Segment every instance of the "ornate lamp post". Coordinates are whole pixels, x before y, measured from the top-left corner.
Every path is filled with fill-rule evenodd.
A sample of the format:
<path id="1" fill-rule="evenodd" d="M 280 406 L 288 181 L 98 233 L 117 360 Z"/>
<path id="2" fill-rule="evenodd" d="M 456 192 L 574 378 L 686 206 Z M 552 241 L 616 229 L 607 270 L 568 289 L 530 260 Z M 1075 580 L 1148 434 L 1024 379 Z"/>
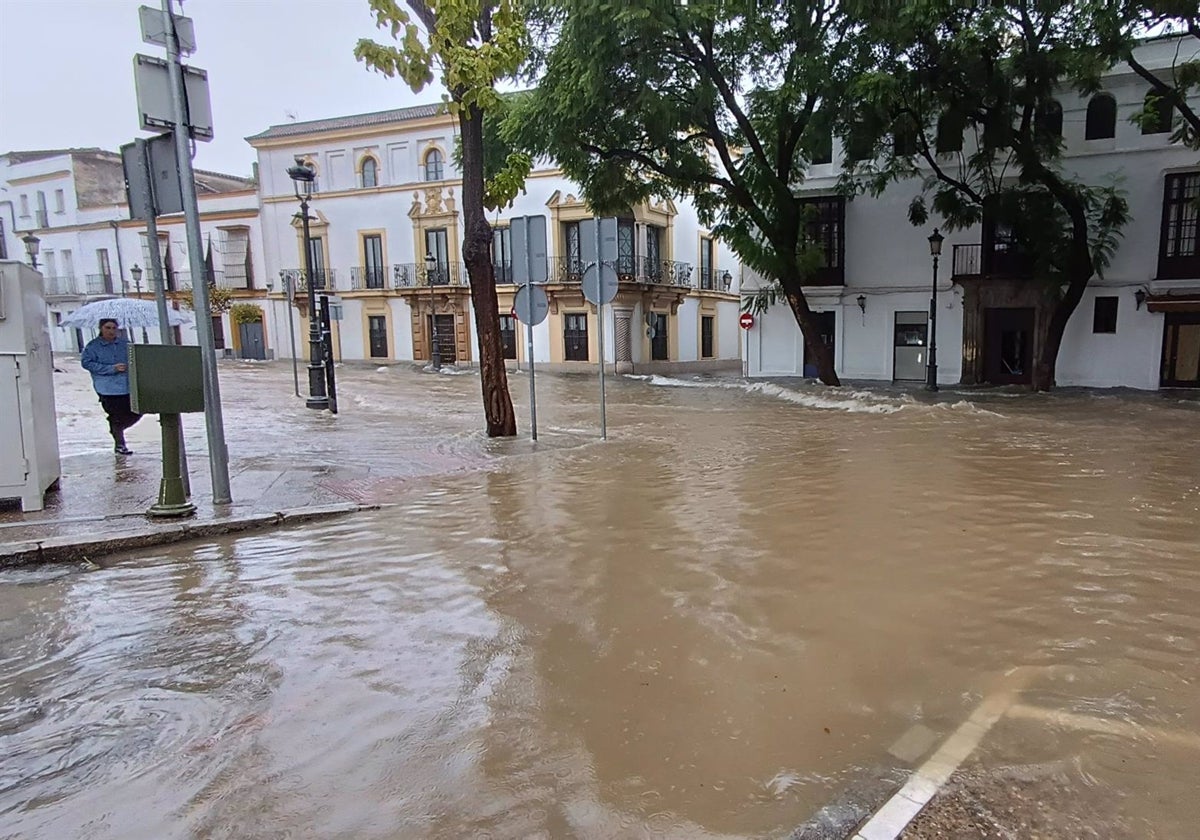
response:
<path id="1" fill-rule="evenodd" d="M 312 409 L 323 410 L 329 407 L 323 368 L 321 361 L 323 356 L 320 325 L 316 310 L 315 279 L 310 238 L 308 203 L 311 198 L 316 175 L 314 169 L 298 157 L 295 166 L 287 169 L 287 173 L 294 183 L 295 194 L 300 203 L 303 236 L 308 307 L 310 356 L 308 369 L 309 381 L 309 396 L 306 400 L 306 406 Z"/>
<path id="2" fill-rule="evenodd" d="M 929 348 L 926 389 L 930 391 L 938 391 L 937 376 L 936 340 L 937 318 L 937 297 L 938 265 L 944 238 L 936 227 L 934 231 L 928 238 L 933 265 L 933 274 L 930 309 L 930 325 Z"/>
<path id="3" fill-rule="evenodd" d="M 130 269 L 130 274 L 134 281 L 136 293 L 140 301 L 141 293 L 141 289 L 140 282 L 143 274 L 143 270 L 139 265 L 135 264 Z M 143 325 L 142 330 L 142 338 L 144 344 L 149 343 L 146 329 Z"/>
<path id="4" fill-rule="evenodd" d="M 437 269 L 437 257 L 431 253 L 427 253 L 425 258 L 427 281 L 430 289 L 431 315 L 431 360 L 434 370 L 440 370 L 441 364 L 440 349 L 438 343 L 438 338 L 435 306 L 434 283 L 434 276 Z"/>
<path id="5" fill-rule="evenodd" d="M 40 250 L 40 239 L 31 232 L 22 237 L 27 254 L 29 257 L 31 266 L 35 271 L 38 267 L 37 257 Z"/>

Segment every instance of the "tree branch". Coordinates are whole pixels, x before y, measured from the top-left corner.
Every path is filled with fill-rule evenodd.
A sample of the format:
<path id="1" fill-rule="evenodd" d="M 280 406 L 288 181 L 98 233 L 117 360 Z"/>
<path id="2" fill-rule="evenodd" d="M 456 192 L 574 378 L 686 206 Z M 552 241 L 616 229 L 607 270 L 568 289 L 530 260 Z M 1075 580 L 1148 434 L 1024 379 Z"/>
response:
<path id="1" fill-rule="evenodd" d="M 1138 62 L 1133 56 L 1132 49 L 1128 49 L 1125 57 L 1126 61 L 1134 72 L 1148 82 L 1154 90 L 1169 101 L 1175 107 L 1199 135 L 1200 133 L 1200 117 L 1176 88 L 1161 79 Z"/>

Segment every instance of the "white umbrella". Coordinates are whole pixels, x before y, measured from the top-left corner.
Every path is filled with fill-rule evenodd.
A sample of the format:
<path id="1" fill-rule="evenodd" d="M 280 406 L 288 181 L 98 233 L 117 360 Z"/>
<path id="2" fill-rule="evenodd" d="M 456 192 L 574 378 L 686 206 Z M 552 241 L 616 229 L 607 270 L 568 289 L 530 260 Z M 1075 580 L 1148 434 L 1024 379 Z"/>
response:
<path id="1" fill-rule="evenodd" d="M 84 305 L 63 318 L 61 322 L 62 327 L 98 329 L 99 322 L 104 319 L 116 319 L 120 328 L 143 328 L 158 327 L 159 319 L 156 302 L 131 298 L 112 298 L 92 302 Z M 181 311 L 168 307 L 168 325 L 173 326 L 189 323 L 193 320 L 190 315 Z"/>

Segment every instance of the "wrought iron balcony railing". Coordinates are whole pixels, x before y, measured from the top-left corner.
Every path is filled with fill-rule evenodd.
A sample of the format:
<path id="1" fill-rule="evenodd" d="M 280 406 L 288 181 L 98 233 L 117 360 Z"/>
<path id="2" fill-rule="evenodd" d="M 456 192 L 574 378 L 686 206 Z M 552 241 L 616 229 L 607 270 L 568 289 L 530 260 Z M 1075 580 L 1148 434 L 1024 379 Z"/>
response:
<path id="1" fill-rule="evenodd" d="M 962 276 L 979 275 L 981 271 L 981 256 L 982 248 L 981 244 L 954 244 L 952 255 L 952 276 Z"/>
<path id="2" fill-rule="evenodd" d="M 387 289 L 387 269 L 383 266 L 355 266 L 350 269 L 350 286 L 352 290 L 371 289 Z"/>
<path id="3" fill-rule="evenodd" d="M 613 265 L 621 282 L 628 282 L 669 285 L 686 287 L 691 285 L 692 264 L 683 261 L 657 260 L 641 257 L 632 258 L 622 257 L 615 261 Z M 552 262 L 551 282 L 564 283 L 580 283 L 588 264 L 581 260 L 569 257 L 558 257 Z"/>
<path id="4" fill-rule="evenodd" d="M 337 291 L 336 269 L 314 269 L 314 291 L 321 292 Z M 308 287 L 304 269 L 291 268 L 283 270 L 294 278 L 294 288 L 296 293 L 307 293 Z"/>
<path id="5" fill-rule="evenodd" d="M 85 283 L 86 293 L 90 296 L 113 295 L 117 293 L 117 286 L 116 282 L 111 274 L 88 274 L 85 278 Z M 70 281 L 74 282 L 73 276 Z"/>
<path id="6" fill-rule="evenodd" d="M 80 295 L 79 286 L 75 277 L 67 276 L 44 276 L 44 289 L 46 297 L 71 297 Z"/>
<path id="7" fill-rule="evenodd" d="M 727 269 L 701 269 L 697 271 L 696 287 L 702 290 L 728 292 L 732 284 L 733 274 Z"/>
<path id="8" fill-rule="evenodd" d="M 441 263 L 431 271 L 423 264 L 409 263 L 392 265 L 392 287 L 397 289 L 433 286 L 463 286 L 469 284 L 464 264 L 457 262 Z"/>

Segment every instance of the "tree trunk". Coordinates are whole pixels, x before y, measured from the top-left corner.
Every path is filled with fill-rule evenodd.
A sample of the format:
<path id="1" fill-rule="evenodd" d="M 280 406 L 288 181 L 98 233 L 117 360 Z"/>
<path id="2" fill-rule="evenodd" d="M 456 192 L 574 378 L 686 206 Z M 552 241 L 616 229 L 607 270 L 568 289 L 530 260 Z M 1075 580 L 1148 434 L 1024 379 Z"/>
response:
<path id="1" fill-rule="evenodd" d="M 785 292 L 786 298 L 804 338 L 805 344 L 812 358 L 816 360 L 819 380 L 826 385 L 840 386 L 841 382 L 835 370 L 831 348 L 823 343 L 820 338 L 819 325 L 802 293 Z"/>
<path id="2" fill-rule="evenodd" d="M 1056 386 L 1056 365 L 1066 327 L 1082 298 L 1090 279 L 1092 265 L 1089 259 L 1087 265 L 1087 276 L 1083 276 L 1082 272 L 1072 278 L 1065 293 L 1055 306 L 1042 337 L 1040 354 L 1033 368 L 1032 388 L 1036 391 L 1049 391 Z"/>
<path id="3" fill-rule="evenodd" d="M 462 108 L 459 113 L 462 146 L 464 235 L 463 254 L 468 273 L 480 355 L 480 376 L 488 437 L 516 436 L 516 419 L 508 387 L 506 368 L 504 364 L 494 269 L 491 256 L 492 230 L 487 222 L 484 208 L 483 143 L 482 111 L 473 106 Z"/>

